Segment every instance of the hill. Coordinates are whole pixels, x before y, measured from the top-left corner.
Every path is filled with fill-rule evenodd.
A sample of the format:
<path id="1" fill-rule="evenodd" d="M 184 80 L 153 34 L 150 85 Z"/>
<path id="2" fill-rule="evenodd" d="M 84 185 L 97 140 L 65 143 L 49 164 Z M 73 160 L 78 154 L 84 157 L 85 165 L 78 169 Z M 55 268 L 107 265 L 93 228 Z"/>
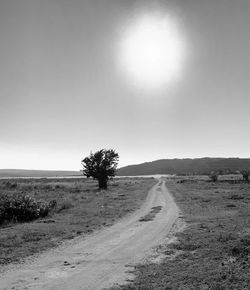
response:
<path id="1" fill-rule="evenodd" d="M 60 177 L 75 176 L 79 175 L 80 176 L 82 175 L 80 171 L 65 171 L 45 170 L 34 170 L 14 169 L 0 169 L 0 177 L 4 178 L 5 177 Z"/>
<path id="2" fill-rule="evenodd" d="M 135 165 L 131 165 L 123 167 L 118 169 L 118 175 L 121 176 L 149 175 L 156 174 L 175 174 L 179 175 L 200 174 L 209 174 L 213 171 L 220 172 L 221 174 L 225 174 L 236 173 L 241 170 L 246 169 L 250 170 L 250 159 L 236 158 L 209 158 L 204 158 L 188 159 L 163 159 L 144 163 Z"/>

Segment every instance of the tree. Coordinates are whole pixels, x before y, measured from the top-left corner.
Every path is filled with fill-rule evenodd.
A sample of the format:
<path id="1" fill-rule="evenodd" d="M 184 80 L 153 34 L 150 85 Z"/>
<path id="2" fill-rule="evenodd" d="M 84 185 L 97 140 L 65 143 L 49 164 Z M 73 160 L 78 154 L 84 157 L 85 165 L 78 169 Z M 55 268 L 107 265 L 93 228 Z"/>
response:
<path id="1" fill-rule="evenodd" d="M 209 176 L 212 182 L 217 182 L 218 180 L 218 174 L 214 172 L 211 172 L 210 176 Z"/>
<path id="2" fill-rule="evenodd" d="M 115 176 L 116 169 L 118 164 L 119 156 L 117 152 L 114 152 L 116 151 L 112 149 L 106 150 L 107 149 L 102 149 L 94 153 L 91 152 L 89 157 L 85 157 L 82 161 L 83 169 L 83 173 L 87 178 L 89 177 L 93 177 L 93 178 L 98 180 L 99 185 L 99 189 L 107 189 L 107 183 L 110 178 Z"/>
<path id="3" fill-rule="evenodd" d="M 243 180 L 248 181 L 250 173 L 250 171 L 248 170 L 242 170 L 241 173 L 243 177 Z"/>

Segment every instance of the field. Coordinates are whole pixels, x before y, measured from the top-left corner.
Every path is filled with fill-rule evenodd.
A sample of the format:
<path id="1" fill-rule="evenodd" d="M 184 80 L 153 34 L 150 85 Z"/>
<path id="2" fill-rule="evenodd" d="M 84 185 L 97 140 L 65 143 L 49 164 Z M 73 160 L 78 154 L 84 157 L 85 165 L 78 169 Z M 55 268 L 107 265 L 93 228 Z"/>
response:
<path id="1" fill-rule="evenodd" d="M 79 177 L 83 174 L 79 171 L 66 171 L 46 170 L 35 170 L 15 169 L 0 169 L 0 178 L 4 178 L 23 177 L 27 178 L 32 177 L 41 177 L 45 178 L 50 177 L 68 177 L 77 176 Z"/>
<path id="2" fill-rule="evenodd" d="M 231 176 L 230 180 L 221 180 L 214 183 L 207 180 L 193 179 L 195 180 L 167 179 L 167 186 L 174 197 L 183 215 L 181 218 L 185 220 L 186 225 L 185 229 L 177 234 L 177 240 L 168 245 L 162 246 L 158 248 L 159 253 L 164 254 L 164 259 L 159 263 L 150 262 L 146 264 L 137 265 L 134 273 L 136 277 L 132 283 L 120 288 L 124 290 L 133 289 L 215 289 L 220 290 L 225 289 L 249 289 L 250 281 L 249 268 L 250 270 L 250 183 L 234 180 Z"/>
<path id="3" fill-rule="evenodd" d="M 11 196 L 21 194 L 26 194 L 37 200 L 47 202 L 56 201 L 56 207 L 49 214 L 46 218 L 40 218 L 31 222 L 19 223 L 8 223 L 0 226 L 0 265 L 5 265 L 12 262 L 22 262 L 24 258 L 58 245 L 63 241 L 74 238 L 81 235 L 84 236 L 105 226 L 111 225 L 118 219 L 140 207 L 140 206 L 145 199 L 150 188 L 155 182 L 153 179 L 133 178 L 114 179 L 110 184 L 108 191 L 99 191 L 95 181 L 81 178 L 77 179 L 49 179 L 44 178 L 40 179 L 22 179 L 0 180 L 0 194 L 5 194 Z"/>

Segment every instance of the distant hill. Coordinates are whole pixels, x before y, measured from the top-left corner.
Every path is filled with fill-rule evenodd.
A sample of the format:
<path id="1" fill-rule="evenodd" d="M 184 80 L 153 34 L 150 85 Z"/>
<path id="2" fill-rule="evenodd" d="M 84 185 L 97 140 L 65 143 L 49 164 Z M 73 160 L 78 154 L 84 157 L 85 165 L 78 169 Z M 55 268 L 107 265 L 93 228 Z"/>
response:
<path id="1" fill-rule="evenodd" d="M 200 174 L 209 174 L 213 171 L 220 172 L 224 174 L 236 173 L 241 170 L 246 169 L 250 170 L 250 159 L 234 158 L 199 158 L 195 159 L 163 159 L 144 163 L 135 165 L 131 165 L 123 167 L 118 169 L 118 175 L 121 176 L 149 175 L 156 174 L 175 174 L 179 175 Z"/>
<path id="2" fill-rule="evenodd" d="M 0 177 L 58 177 L 75 176 L 77 175 L 82 176 L 81 172 L 79 171 L 65 171 L 45 170 L 34 170 L 14 169 L 0 169 Z"/>

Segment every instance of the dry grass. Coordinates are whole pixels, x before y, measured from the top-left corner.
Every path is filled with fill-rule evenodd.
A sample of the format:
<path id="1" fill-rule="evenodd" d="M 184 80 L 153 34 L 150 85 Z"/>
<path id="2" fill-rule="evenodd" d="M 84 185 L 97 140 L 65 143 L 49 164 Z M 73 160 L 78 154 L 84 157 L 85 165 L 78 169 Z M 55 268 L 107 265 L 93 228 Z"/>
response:
<path id="1" fill-rule="evenodd" d="M 123 289 L 215 289 L 219 290 L 226 289 L 249 289 L 250 281 L 250 277 L 249 273 L 250 267 L 250 183 L 238 182 L 221 180 L 215 183 L 204 180 L 194 180 L 182 182 L 178 179 L 174 180 L 168 180 L 167 185 L 182 211 L 188 227 L 182 232 L 177 235 L 178 241 L 169 245 L 165 250 L 165 259 L 159 264 L 138 265 L 135 269 L 136 278 L 134 282 L 128 285 L 120 287 Z"/>
<path id="2" fill-rule="evenodd" d="M 47 218 L 41 219 L 27 223 L 8 224 L 0 228 L 0 265 L 7 264 L 11 262 L 20 262 L 26 257 L 40 252 L 52 247 L 56 246 L 64 240 L 73 238 L 80 235 L 86 235 L 104 226 L 110 226 L 118 219 L 130 212 L 138 208 L 144 200 L 150 187 L 155 183 L 153 179 L 117 179 L 110 183 L 110 188 L 106 191 L 98 191 L 96 181 L 82 179 L 32 179 L 0 180 L 0 193 L 11 195 L 21 193 L 25 193 L 37 200 L 49 202 L 56 201 L 56 205 Z"/>

